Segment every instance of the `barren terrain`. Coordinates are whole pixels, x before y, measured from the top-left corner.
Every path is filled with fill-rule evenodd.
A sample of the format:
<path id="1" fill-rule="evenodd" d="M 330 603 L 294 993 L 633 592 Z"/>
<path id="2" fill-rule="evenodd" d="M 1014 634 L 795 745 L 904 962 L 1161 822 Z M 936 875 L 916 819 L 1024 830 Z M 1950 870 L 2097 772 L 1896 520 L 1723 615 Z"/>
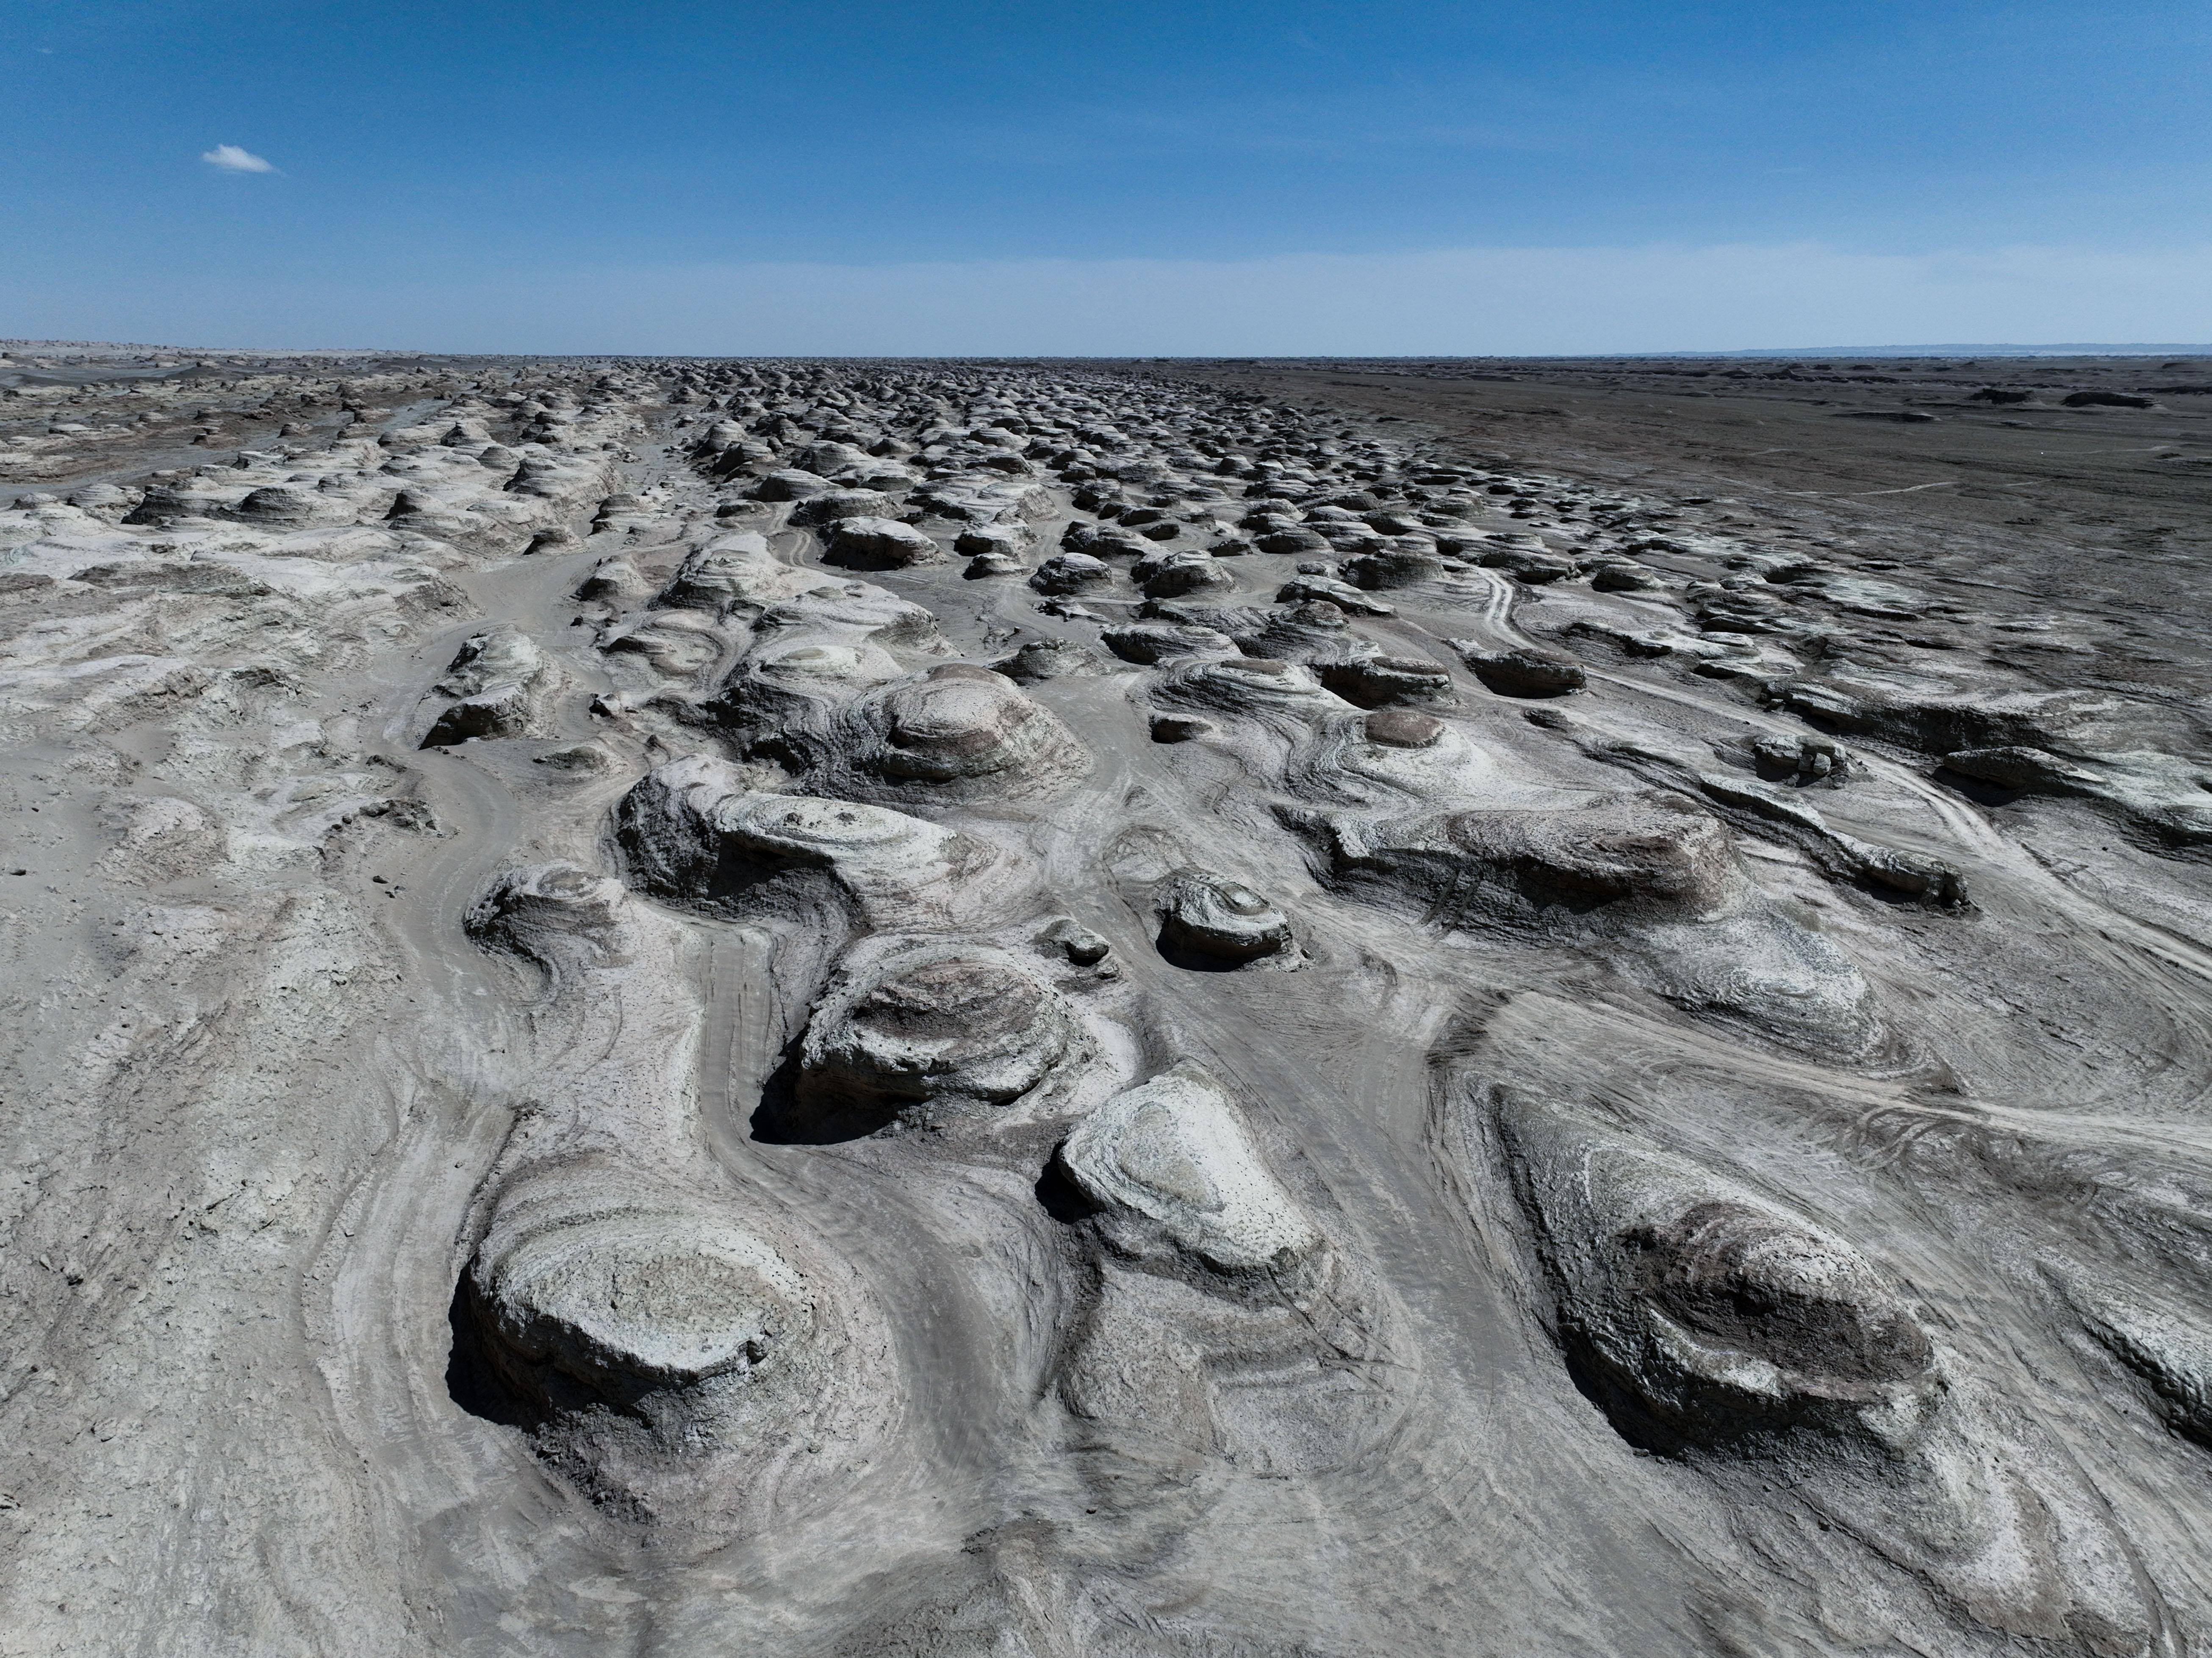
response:
<path id="1" fill-rule="evenodd" d="M 276 357 L 13 345 L 0 371 L 0 787 L 8 813 L 0 1262 L 0 1653 L 1366 1658 L 1427 1654 L 2184 1654 L 2212 1646 L 2211 660 L 2199 619 L 2212 534 L 2212 362 L 2145 359 L 1066 363 Z"/>

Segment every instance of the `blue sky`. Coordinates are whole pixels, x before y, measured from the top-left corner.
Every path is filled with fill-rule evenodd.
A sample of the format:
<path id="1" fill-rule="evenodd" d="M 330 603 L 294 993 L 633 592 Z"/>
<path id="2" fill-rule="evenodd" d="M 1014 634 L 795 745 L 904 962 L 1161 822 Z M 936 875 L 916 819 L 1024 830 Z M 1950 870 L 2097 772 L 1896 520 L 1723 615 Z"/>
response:
<path id="1" fill-rule="evenodd" d="M 720 4 L 0 0 L 0 125 L 11 160 L 0 213 L 0 333 L 251 344 L 394 344 L 455 350 L 831 351 L 1448 351 L 1697 349 L 1926 340 L 2212 338 L 2212 7 L 2110 0 L 1727 4 Z"/>

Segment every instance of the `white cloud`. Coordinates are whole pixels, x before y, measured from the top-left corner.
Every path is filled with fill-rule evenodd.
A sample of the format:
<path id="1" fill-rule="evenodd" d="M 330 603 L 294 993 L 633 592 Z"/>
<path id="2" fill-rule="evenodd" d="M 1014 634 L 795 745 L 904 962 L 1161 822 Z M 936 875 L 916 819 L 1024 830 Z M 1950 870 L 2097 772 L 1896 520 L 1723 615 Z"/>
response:
<path id="1" fill-rule="evenodd" d="M 240 173 L 270 174 L 277 171 L 270 162 L 236 145 L 225 143 L 203 154 L 201 160 L 223 170 Z"/>

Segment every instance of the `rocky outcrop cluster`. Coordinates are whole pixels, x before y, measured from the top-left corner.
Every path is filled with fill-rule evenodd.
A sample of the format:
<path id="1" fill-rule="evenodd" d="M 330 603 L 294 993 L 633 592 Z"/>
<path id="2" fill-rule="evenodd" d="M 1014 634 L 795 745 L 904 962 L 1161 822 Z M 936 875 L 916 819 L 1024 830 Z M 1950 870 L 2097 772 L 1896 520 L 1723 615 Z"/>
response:
<path id="1" fill-rule="evenodd" d="M 19 1537 L 44 1650 L 72 1650 L 57 1539 L 216 1562 L 146 1649 L 397 1649 L 625 1650 L 970 1654 L 1642 1652 L 2182 1653 L 2212 1633 L 2201 1487 L 2212 1434 L 2212 1191 L 2192 1126 L 2206 1067 L 2203 737 L 2173 708 L 1885 657 L 1842 620 L 1929 607 L 1909 585 L 1677 527 L 1661 503 L 1480 462 L 1427 436 L 1122 367 L 706 362 L 362 363 L 147 369 L 132 397 L 200 406 L 230 459 L 114 482 L 111 438 L 87 426 L 82 472 L 0 510 L 1 707 L 19 731 L 21 937 L 52 937 L 11 1074 L 46 1079 L 0 1287 L 41 1320 L 15 1397 L 66 1444 L 145 1443 Z M 112 1392 L 158 1377 L 178 1423 Z M 47 1501 L 18 1480 L 0 1522 Z"/>

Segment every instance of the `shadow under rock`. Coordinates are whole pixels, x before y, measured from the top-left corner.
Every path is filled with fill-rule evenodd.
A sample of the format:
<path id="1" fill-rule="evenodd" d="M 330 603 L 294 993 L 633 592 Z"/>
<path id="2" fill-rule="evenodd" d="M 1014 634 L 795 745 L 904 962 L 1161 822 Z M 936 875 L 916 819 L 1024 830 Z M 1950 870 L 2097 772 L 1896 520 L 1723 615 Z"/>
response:
<path id="1" fill-rule="evenodd" d="M 760 1100 L 748 1120 L 750 1137 L 758 1143 L 777 1145 L 834 1145 L 866 1138 L 890 1126 L 898 1119 L 898 1101 L 826 1099 L 818 1088 L 801 1094 L 800 1039 L 793 1039 L 763 1087 Z"/>
<path id="2" fill-rule="evenodd" d="M 445 1380 L 448 1397 L 464 1411 L 479 1419 L 532 1433 L 542 1424 L 542 1416 L 504 1384 L 485 1354 L 483 1338 L 475 1320 L 465 1276 L 456 1286 L 448 1314 L 452 1339 Z"/>

